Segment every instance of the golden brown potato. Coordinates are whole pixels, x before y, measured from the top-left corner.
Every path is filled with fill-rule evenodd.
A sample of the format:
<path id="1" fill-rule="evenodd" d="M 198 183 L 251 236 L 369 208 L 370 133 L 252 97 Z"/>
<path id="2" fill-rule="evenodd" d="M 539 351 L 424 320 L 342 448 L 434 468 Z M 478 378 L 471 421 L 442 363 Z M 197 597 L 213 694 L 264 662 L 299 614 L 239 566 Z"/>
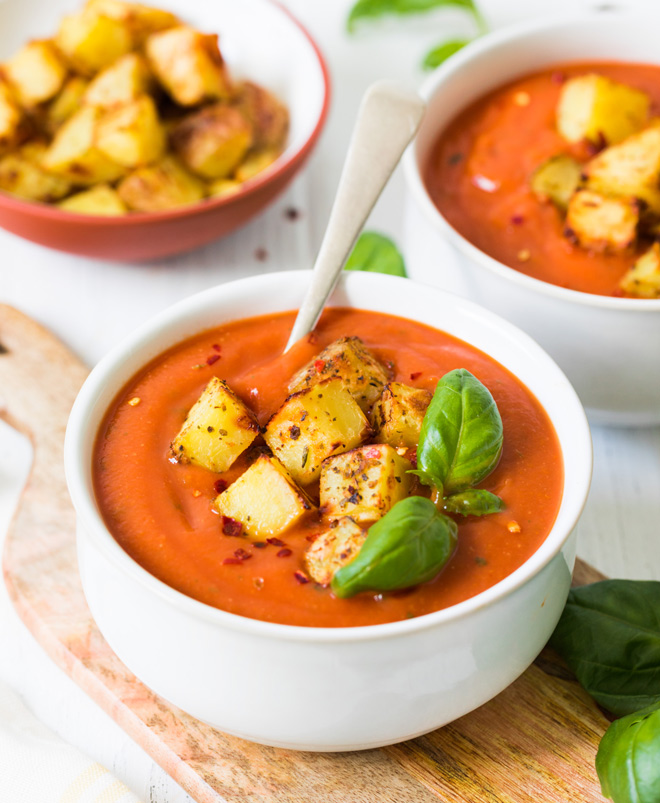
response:
<path id="1" fill-rule="evenodd" d="M 636 239 L 640 209 L 639 202 L 633 198 L 619 198 L 607 197 L 588 190 L 580 190 L 572 196 L 567 212 L 565 233 L 570 239 L 574 239 L 581 247 L 594 251 L 608 251 L 617 252 L 626 250 L 633 245 Z"/>
<path id="2" fill-rule="evenodd" d="M 639 257 L 632 268 L 626 273 L 620 282 L 621 289 L 628 295 L 643 298 L 660 298 L 660 244 L 654 243 L 651 248 Z"/>
<path id="3" fill-rule="evenodd" d="M 130 32 L 122 21 L 86 9 L 81 12 L 63 17 L 55 42 L 75 71 L 85 76 L 91 76 L 100 70 L 108 66 L 117 59 L 131 51 L 132 43 Z"/>
<path id="4" fill-rule="evenodd" d="M 180 25 L 180 19 L 170 12 L 138 3 L 126 2 L 119 0 L 88 0 L 86 7 L 93 12 L 107 16 L 124 23 L 131 36 L 134 46 L 140 46 L 150 34 Z"/>
<path id="5" fill-rule="evenodd" d="M 376 433 L 376 440 L 398 447 L 416 448 L 418 443 L 423 419 L 432 398 L 432 393 L 426 389 L 416 388 L 401 383 L 393 382 L 385 385 L 381 396 L 373 407 L 371 421 Z"/>
<path id="6" fill-rule="evenodd" d="M 127 214 L 128 210 L 115 190 L 107 184 L 99 184 L 90 189 L 73 195 L 57 204 L 60 209 L 81 214 L 108 216 L 119 216 Z"/>
<path id="7" fill-rule="evenodd" d="M 72 76 L 66 82 L 59 93 L 48 106 L 45 116 L 45 127 L 49 134 L 53 135 L 62 124 L 67 120 L 79 109 L 88 86 L 88 81 L 80 76 Z"/>
<path id="8" fill-rule="evenodd" d="M 107 108 L 128 103 L 150 91 L 153 78 L 146 61 L 143 56 L 137 53 L 131 53 L 122 57 L 105 69 L 98 73 L 90 83 L 84 94 L 84 102 L 90 105 Z"/>
<path id="9" fill-rule="evenodd" d="M 243 161 L 239 164 L 234 173 L 234 177 L 238 182 L 242 183 L 251 179 L 262 172 L 268 167 L 275 162 L 279 155 L 279 152 L 274 150 L 266 150 L 264 151 L 251 151 Z"/>
<path id="10" fill-rule="evenodd" d="M 222 104 L 214 104 L 186 117 L 174 129 L 170 138 L 173 149 L 185 165 L 196 174 L 208 179 L 225 178 L 231 174 L 246 154 L 251 144 L 251 132 L 249 124 L 237 110 Z"/>
<path id="11" fill-rule="evenodd" d="M 154 165 L 139 168 L 126 176 L 119 185 L 118 190 L 120 196 L 129 209 L 136 211 L 159 211 L 171 209 L 183 205 L 199 201 L 205 196 L 205 185 L 200 179 L 188 172 L 180 162 L 169 154 Z"/>
<path id="12" fill-rule="evenodd" d="M 531 187 L 536 196 L 543 201 L 547 199 L 553 202 L 560 211 L 565 212 L 571 197 L 577 189 L 580 182 L 582 170 L 581 164 L 567 154 L 560 154 L 547 160 L 534 171 L 531 180 Z"/>
<path id="13" fill-rule="evenodd" d="M 229 76 L 217 42 L 217 35 L 203 34 L 186 26 L 181 26 L 148 36 L 145 45 L 145 51 L 151 67 L 158 80 L 177 103 L 183 106 L 195 106 L 210 100 L 229 99 L 231 91 Z"/>
<path id="14" fill-rule="evenodd" d="M 325 585 L 329 585 L 338 570 L 352 561 L 359 553 L 368 534 L 348 516 L 335 521 L 330 528 L 319 535 L 308 549 L 305 556 L 306 568 L 311 578 L 318 583 Z"/>
<path id="15" fill-rule="evenodd" d="M 37 40 L 30 42 L 18 51 L 4 66 L 5 73 L 12 86 L 21 105 L 28 108 L 47 101 L 51 99 L 60 92 L 68 73 L 67 65 L 58 50 L 50 40 Z"/>
<path id="16" fill-rule="evenodd" d="M 232 195 L 239 191 L 241 188 L 241 183 L 238 181 L 230 179 L 218 179 L 208 184 L 207 194 L 211 197 L 222 197 Z"/>
<path id="17" fill-rule="evenodd" d="M 70 182 L 60 177 L 48 173 L 41 167 L 41 161 L 46 151 L 46 144 L 41 141 L 33 141 L 25 144 L 18 150 L 7 155 L 0 159 L 0 189 L 22 198 L 29 200 L 43 202 L 54 202 L 68 194 L 72 188 Z"/>
<path id="18" fill-rule="evenodd" d="M 11 88 L 4 80 L 0 79 L 0 154 L 6 153 L 14 149 L 29 136 L 31 127 L 24 113 L 18 104 Z"/>
<path id="19" fill-rule="evenodd" d="M 236 98 L 233 103 L 248 121 L 252 127 L 253 141 L 253 148 L 261 150 L 274 150 L 279 152 L 284 146 L 287 137 L 289 126 L 289 116 L 288 109 L 271 93 L 262 87 L 249 81 L 244 81 L 236 88 Z"/>
<path id="20" fill-rule="evenodd" d="M 96 143 L 99 150 L 114 162 L 129 168 L 150 164 L 160 159 L 165 150 L 165 132 L 159 120 L 155 104 L 150 96 L 144 95 L 126 104 L 108 111 L 99 119 L 96 131 Z"/>

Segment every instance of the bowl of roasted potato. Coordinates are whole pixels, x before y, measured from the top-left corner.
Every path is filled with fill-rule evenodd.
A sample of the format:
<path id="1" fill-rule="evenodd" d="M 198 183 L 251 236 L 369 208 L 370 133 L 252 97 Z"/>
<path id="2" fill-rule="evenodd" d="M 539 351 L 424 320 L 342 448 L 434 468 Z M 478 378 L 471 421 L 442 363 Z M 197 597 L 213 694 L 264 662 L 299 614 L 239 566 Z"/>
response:
<path id="1" fill-rule="evenodd" d="M 60 0 L 45 7 L 37 2 L 5 2 L 0 9 L 3 38 L 0 68 L 0 226 L 20 236 L 56 249 L 94 257 L 129 261 L 153 259 L 192 249 L 230 232 L 250 219 L 280 194 L 315 146 L 327 113 L 329 86 L 326 66 L 316 44 L 288 12 L 269 0 L 246 0 L 240 3 L 168 0 L 158 7 L 119 0 Z"/>
<path id="2" fill-rule="evenodd" d="M 590 430 L 576 394 L 556 364 L 523 332 L 466 299 L 402 278 L 354 271 L 343 274 L 314 332 L 283 352 L 312 273 L 308 271 L 267 274 L 224 284 L 184 300 L 141 327 L 93 369 L 72 410 L 64 448 L 67 480 L 77 515 L 77 545 L 82 584 L 94 619 L 117 656 L 149 687 L 184 710 L 228 733 L 274 746 L 319 751 L 371 748 L 416 736 L 454 720 L 493 697 L 522 673 L 548 640 L 564 607 L 575 557 L 576 524 L 588 493 L 591 468 Z"/>
<path id="3" fill-rule="evenodd" d="M 411 276 L 462 293 L 507 318 L 533 336 L 562 366 L 595 423 L 632 426 L 660 424 L 660 199 L 660 64 L 649 18 L 610 11 L 571 19 L 526 23 L 478 40 L 438 69 L 421 89 L 430 106 L 415 144 L 404 160 L 407 184 L 406 241 Z"/>

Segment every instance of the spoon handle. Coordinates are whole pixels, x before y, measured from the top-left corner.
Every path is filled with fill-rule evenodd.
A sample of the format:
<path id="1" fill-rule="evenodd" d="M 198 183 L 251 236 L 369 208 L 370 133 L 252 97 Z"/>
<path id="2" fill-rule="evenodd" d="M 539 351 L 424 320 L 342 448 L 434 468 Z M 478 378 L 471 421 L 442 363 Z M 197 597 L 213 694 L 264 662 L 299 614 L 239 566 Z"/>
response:
<path id="1" fill-rule="evenodd" d="M 424 112 L 425 104 L 417 94 L 391 82 L 381 81 L 369 87 L 362 102 L 325 234 L 314 267 L 311 282 L 296 319 L 285 351 L 313 329 L 367 218 L 407 146 L 416 132 Z"/>

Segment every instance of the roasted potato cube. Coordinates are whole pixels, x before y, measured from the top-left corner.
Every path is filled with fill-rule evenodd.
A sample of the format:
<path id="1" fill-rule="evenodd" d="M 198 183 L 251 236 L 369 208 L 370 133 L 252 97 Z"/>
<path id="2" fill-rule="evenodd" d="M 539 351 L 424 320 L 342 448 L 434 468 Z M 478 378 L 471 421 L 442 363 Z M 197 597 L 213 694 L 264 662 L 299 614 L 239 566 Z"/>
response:
<path id="1" fill-rule="evenodd" d="M 537 168 L 534 172 L 531 179 L 531 187 L 536 196 L 543 201 L 548 199 L 554 203 L 560 211 L 565 212 L 568 206 L 571 197 L 579 186 L 582 169 L 581 164 L 567 154 L 560 154 L 549 159 Z"/>
<path id="2" fill-rule="evenodd" d="M 159 81 L 177 103 L 183 106 L 194 106 L 206 101 L 217 99 L 228 99 L 230 95 L 230 80 L 217 41 L 217 35 L 206 35 L 185 26 L 180 26 L 149 36 L 145 44 L 145 50 L 152 69 Z"/>
<path id="3" fill-rule="evenodd" d="M 57 132 L 41 162 L 46 170 L 67 179 L 76 184 L 89 185 L 105 182 L 111 182 L 119 178 L 126 171 L 123 167 L 108 158 L 96 145 L 96 129 L 100 111 L 92 107 L 84 107 L 71 117 Z"/>
<path id="4" fill-rule="evenodd" d="M 100 184 L 90 189 L 71 196 L 58 204 L 59 208 L 68 211 L 83 214 L 107 216 L 118 216 L 127 214 L 128 210 L 115 190 L 107 184 Z"/>
<path id="5" fill-rule="evenodd" d="M 567 212 L 565 233 L 570 238 L 575 240 L 581 247 L 594 251 L 624 251 L 635 242 L 640 209 L 638 200 L 631 198 L 616 198 L 604 196 L 589 190 L 580 190 L 572 196 Z"/>
<path id="6" fill-rule="evenodd" d="M 255 540 L 262 540 L 282 534 L 315 507 L 303 490 L 298 487 L 284 466 L 274 457 L 262 455 L 234 482 L 214 500 L 214 507 L 221 514 L 242 523 L 244 534 Z"/>
<path id="7" fill-rule="evenodd" d="M 180 462 L 197 464 L 217 473 L 226 471 L 259 434 L 259 426 L 253 413 L 236 395 L 224 380 L 213 377 L 197 401 L 190 410 L 180 431 L 171 445 L 171 453 Z"/>
<path id="8" fill-rule="evenodd" d="M 651 248 L 639 257 L 632 268 L 624 276 L 619 283 L 621 288 L 627 295 L 643 298 L 660 298 L 660 244 L 654 243 Z"/>
<path id="9" fill-rule="evenodd" d="M 22 110 L 19 106 L 12 90 L 6 82 L 0 80 L 0 154 L 5 153 L 14 149 L 29 136 L 30 126 Z"/>
<path id="10" fill-rule="evenodd" d="M 411 485 L 411 475 L 407 472 L 412 469 L 412 464 L 388 444 L 370 444 L 327 459 L 322 464 L 320 479 L 320 502 L 322 513 L 332 520 L 348 515 L 359 524 L 374 522 L 388 512 L 396 502 L 408 496 Z"/>
<path id="11" fill-rule="evenodd" d="M 170 209 L 183 205 L 200 201 L 205 196 L 205 187 L 202 181 L 190 173 L 173 157 L 167 155 L 154 165 L 139 168 L 131 173 L 119 184 L 118 191 L 120 196 L 129 209 L 140 211 L 157 211 Z"/>
<path id="12" fill-rule="evenodd" d="M 159 120 L 155 104 L 150 96 L 144 95 L 129 103 L 108 111 L 99 121 L 97 126 L 96 141 L 98 149 L 113 161 L 126 167 L 137 167 L 157 161 L 165 151 L 165 136 L 164 129 Z"/>
<path id="13" fill-rule="evenodd" d="M 241 188 L 241 183 L 238 181 L 230 179 L 218 179 L 208 184 L 208 195 L 211 197 L 222 197 L 232 195 L 239 191 Z"/>
<path id="14" fill-rule="evenodd" d="M 149 92 L 152 81 L 152 76 L 144 57 L 136 53 L 131 53 L 122 57 L 98 74 L 90 83 L 84 95 L 84 102 L 92 105 L 106 108 L 126 104 Z"/>
<path id="15" fill-rule="evenodd" d="M 621 197 L 634 197 L 644 201 L 654 212 L 660 213 L 660 125 L 654 124 L 618 144 L 604 150 L 583 167 L 583 177 L 587 188 L 599 193 Z"/>
<path id="16" fill-rule="evenodd" d="M 645 125 L 648 115 L 650 100 L 646 93 L 596 74 L 587 74 L 569 79 L 562 88 L 557 108 L 557 128 L 562 137 L 569 142 L 575 143 L 585 139 L 595 143 L 603 141 L 607 144 L 615 144 L 640 130 Z"/>
<path id="17" fill-rule="evenodd" d="M 238 181 L 242 183 L 254 177 L 263 171 L 276 161 L 280 153 L 274 150 L 252 151 L 237 167 L 234 174 L 234 178 Z"/>
<path id="18" fill-rule="evenodd" d="M 130 33 L 125 23 L 121 21 L 86 8 L 82 12 L 63 17 L 55 42 L 75 71 L 85 76 L 91 76 L 109 65 L 117 59 L 131 51 L 132 41 Z"/>
<path id="19" fill-rule="evenodd" d="M 229 106 L 221 104 L 214 104 L 184 118 L 174 129 L 170 138 L 173 149 L 188 168 L 195 173 L 207 179 L 225 178 L 231 174 L 243 158 L 251 144 L 251 133 L 250 126 L 239 112 Z"/>
<path id="20" fill-rule="evenodd" d="M 281 151 L 285 143 L 289 127 L 289 111 L 271 92 L 251 82 L 247 81 L 242 83 L 237 87 L 234 105 L 248 121 L 252 129 L 253 148 L 261 150 Z"/>
<path id="21" fill-rule="evenodd" d="M 265 430 L 264 437 L 272 451 L 286 467 L 297 482 L 305 487 L 318 478 L 323 460 L 332 455 L 347 451 L 357 446 L 370 436 L 371 429 L 365 415 L 340 379 L 332 378 L 291 395 L 269 421 Z"/>
<path id="22" fill-rule="evenodd" d="M 20 104 L 28 108 L 52 99 L 61 89 L 66 79 L 68 72 L 67 66 L 61 55 L 50 40 L 36 40 L 28 43 L 4 65 L 5 74 L 12 85 Z"/>
<path id="23" fill-rule="evenodd" d="M 140 46 L 150 34 L 180 25 L 180 19 L 170 12 L 137 3 L 125 2 L 118 0 L 88 0 L 87 9 L 94 12 L 114 19 L 124 23 L 130 34 L 135 46 Z"/>
<path id="24" fill-rule="evenodd" d="M 311 578 L 318 583 L 328 586 L 338 570 L 352 561 L 360 551 L 367 536 L 366 532 L 349 517 L 344 517 L 334 522 L 332 527 L 319 535 L 307 550 L 305 557 L 306 568 Z"/>
<path id="25" fill-rule="evenodd" d="M 50 134 L 54 135 L 61 125 L 72 116 L 80 108 L 88 86 L 88 81 L 79 76 L 71 76 L 66 82 L 59 93 L 48 106 L 46 113 L 46 118 L 45 127 Z"/>
<path id="26" fill-rule="evenodd" d="M 330 377 L 339 377 L 363 410 L 367 411 L 379 397 L 388 378 L 386 369 L 369 351 L 359 337 L 344 337 L 330 344 L 292 378 L 289 384 L 289 392 L 294 392 L 306 387 L 310 387 Z"/>
<path id="27" fill-rule="evenodd" d="M 373 407 L 371 421 L 375 431 L 377 440 L 398 447 L 416 448 L 424 416 L 432 398 L 432 393 L 428 390 L 409 386 L 401 383 L 393 382 L 385 385 L 382 395 Z"/>
<path id="28" fill-rule="evenodd" d="M 47 173 L 41 166 L 41 161 L 46 150 L 46 144 L 40 141 L 33 141 L 25 144 L 18 150 L 3 157 L 0 161 L 0 188 L 4 191 L 28 200 L 43 202 L 50 202 L 58 200 L 68 194 L 71 188 L 70 182 L 63 178 Z"/>

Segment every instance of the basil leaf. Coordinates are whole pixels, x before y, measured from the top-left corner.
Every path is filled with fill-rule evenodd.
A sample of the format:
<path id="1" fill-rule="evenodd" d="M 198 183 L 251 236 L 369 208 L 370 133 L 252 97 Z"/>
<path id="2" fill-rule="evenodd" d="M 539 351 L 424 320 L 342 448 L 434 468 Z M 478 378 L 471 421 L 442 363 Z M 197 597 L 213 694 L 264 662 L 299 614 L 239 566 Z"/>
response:
<path id="1" fill-rule="evenodd" d="M 359 238 L 345 265 L 345 269 L 368 272 L 376 272 L 404 277 L 407 275 L 403 258 L 393 241 L 383 235 L 373 232 L 364 232 Z"/>
<path id="2" fill-rule="evenodd" d="M 456 369 L 444 375 L 436 387 L 435 393 L 423 419 L 417 451 L 417 462 L 418 468 L 415 472 L 425 485 L 434 485 L 448 495 L 461 491 L 475 485 L 487 476 L 496 466 L 501 454 L 503 442 L 503 431 L 501 418 L 494 399 L 486 387 L 466 369 Z"/>
<path id="3" fill-rule="evenodd" d="M 565 660 L 589 694 L 606 709 L 619 716 L 630 714 L 648 705 L 660 703 L 660 581 L 606 580 L 571 590 L 566 607 L 550 642 Z"/>
<path id="4" fill-rule="evenodd" d="M 502 499 L 496 495 L 486 490 L 480 489 L 469 489 L 460 493 L 454 494 L 444 498 L 443 503 L 444 510 L 448 513 L 456 514 L 460 514 L 464 516 L 472 515 L 481 516 L 488 515 L 500 511 L 505 507 Z"/>
<path id="5" fill-rule="evenodd" d="M 453 553 L 457 543 L 457 526 L 449 517 L 442 515 L 428 498 L 413 496 L 397 502 L 385 516 L 373 524 L 357 557 L 335 573 L 331 586 L 335 594 L 340 597 L 350 597 L 362 591 L 381 592 L 407 588 L 433 579 L 445 565 Z"/>
<path id="6" fill-rule="evenodd" d="M 426 54 L 422 63 L 423 70 L 432 70 L 439 66 L 456 53 L 472 41 L 471 39 L 458 39 L 444 42 L 431 50 Z"/>
<path id="7" fill-rule="evenodd" d="M 464 9 L 473 14 L 478 13 L 473 0 L 358 0 L 350 11 L 347 22 L 348 31 L 354 31 L 356 20 L 370 18 L 377 18 L 387 15 L 394 15 L 401 16 L 422 13 L 444 7 L 456 7 Z"/>
<path id="8" fill-rule="evenodd" d="M 660 702 L 616 721 L 609 727 L 601 741 L 596 758 L 596 768 L 604 796 L 611 798 L 616 803 L 657 803 L 660 799 Z"/>

